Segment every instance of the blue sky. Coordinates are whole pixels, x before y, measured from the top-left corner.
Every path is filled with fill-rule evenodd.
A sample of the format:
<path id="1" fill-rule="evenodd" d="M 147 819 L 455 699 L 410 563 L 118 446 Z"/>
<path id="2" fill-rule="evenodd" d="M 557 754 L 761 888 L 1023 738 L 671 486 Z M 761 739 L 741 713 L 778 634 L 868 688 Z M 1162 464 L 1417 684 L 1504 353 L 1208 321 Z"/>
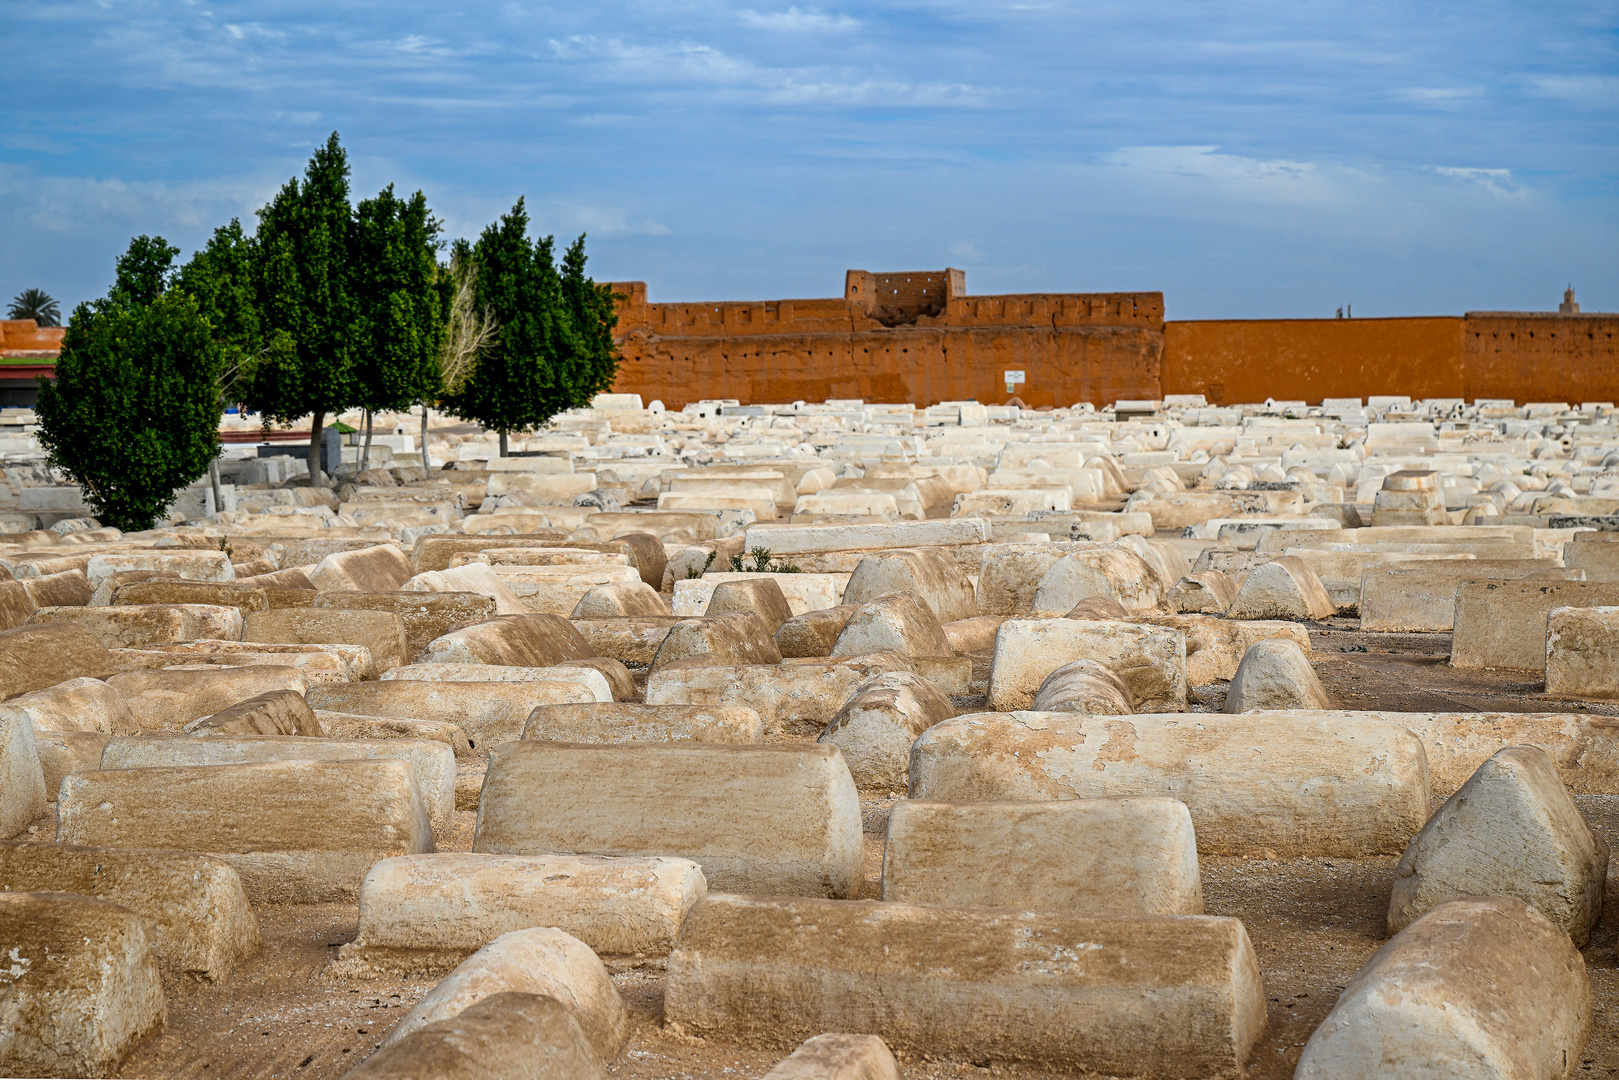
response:
<path id="1" fill-rule="evenodd" d="M 113 0 L 5 0 L 8 66 L 0 96 L 0 299 L 40 286 L 70 305 L 105 291 L 114 258 L 134 233 L 159 233 L 189 251 L 218 223 L 252 213 L 334 128 L 350 151 L 357 199 L 389 183 L 424 192 L 452 235 L 472 235 L 524 194 L 543 232 L 587 233 L 598 280 L 646 279 L 653 300 L 752 299 L 840 295 L 843 271 L 965 267 L 970 292 L 1164 290 L 1170 318 L 1325 316 L 1346 302 L 1363 316 L 1458 313 L 1468 309 L 1552 309 L 1570 280 L 1587 309 L 1619 310 L 1619 2 L 1240 0 L 1230 3 L 803 3 L 569 3 Z"/>

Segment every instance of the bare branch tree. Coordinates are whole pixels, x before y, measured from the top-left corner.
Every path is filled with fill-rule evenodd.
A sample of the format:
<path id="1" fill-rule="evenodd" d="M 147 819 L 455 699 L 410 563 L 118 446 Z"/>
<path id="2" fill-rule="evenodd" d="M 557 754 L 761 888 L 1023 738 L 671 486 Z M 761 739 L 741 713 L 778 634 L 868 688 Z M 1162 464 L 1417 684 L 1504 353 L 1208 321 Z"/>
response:
<path id="1" fill-rule="evenodd" d="M 461 389 L 476 368 L 479 355 L 493 340 L 498 327 L 490 307 L 478 308 L 475 295 L 476 269 L 468 248 L 458 243 L 453 247 L 448 272 L 452 288 L 451 303 L 445 319 L 439 354 L 440 392 L 447 395 Z M 427 445 L 430 407 L 428 401 L 422 401 L 420 449 L 423 467 L 428 464 Z"/>
<path id="2" fill-rule="evenodd" d="M 498 328 L 492 310 L 488 307 L 478 308 L 475 297 L 476 268 L 468 254 L 458 251 L 453 254 L 449 271 L 454 289 L 440 352 L 440 368 L 445 395 L 453 394 L 463 386 L 475 368 L 479 354 L 491 343 Z"/>

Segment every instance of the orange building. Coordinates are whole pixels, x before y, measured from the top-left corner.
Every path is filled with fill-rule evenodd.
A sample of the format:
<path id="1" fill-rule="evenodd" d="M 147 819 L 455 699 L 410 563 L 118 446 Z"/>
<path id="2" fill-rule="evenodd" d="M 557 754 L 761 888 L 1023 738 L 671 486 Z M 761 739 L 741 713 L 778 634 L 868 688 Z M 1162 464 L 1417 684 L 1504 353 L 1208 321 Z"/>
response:
<path id="1" fill-rule="evenodd" d="M 37 398 L 38 380 L 54 378 L 55 360 L 59 355 L 65 327 L 39 327 L 33 319 L 23 320 L 0 320 L 0 406 L 32 407 Z"/>
<path id="2" fill-rule="evenodd" d="M 776 403 L 847 398 L 926 405 L 948 400 L 1003 401 L 1014 395 L 1030 407 L 1162 398 L 1166 394 L 1204 394 L 1212 404 L 1396 394 L 1420 398 L 1510 398 L 1520 401 L 1619 401 L 1619 315 L 1581 314 L 1569 291 L 1559 313 L 1472 312 L 1463 317 L 1164 321 L 1162 293 L 968 295 L 962 270 L 940 272 L 881 274 L 850 270 L 843 298 L 682 304 L 649 303 L 644 282 L 621 283 L 618 336 L 623 359 L 615 389 L 661 400 L 672 409 L 704 398 Z"/>
<path id="3" fill-rule="evenodd" d="M 20 320 L 0 320 L 0 357 L 53 359 L 59 354 L 65 331 L 64 327 L 39 327 L 33 319 Z"/>

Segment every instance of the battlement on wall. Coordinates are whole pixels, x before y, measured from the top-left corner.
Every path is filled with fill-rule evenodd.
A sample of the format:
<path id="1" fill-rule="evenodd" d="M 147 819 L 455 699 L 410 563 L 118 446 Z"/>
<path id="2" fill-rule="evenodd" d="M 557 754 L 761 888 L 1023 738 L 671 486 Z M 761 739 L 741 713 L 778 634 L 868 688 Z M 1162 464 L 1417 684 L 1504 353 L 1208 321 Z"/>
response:
<path id="1" fill-rule="evenodd" d="M 964 327 L 1023 326 L 1128 326 L 1161 332 L 1164 325 L 1164 302 L 1162 292 L 1139 293 L 1014 294 L 954 297 L 939 320 L 947 325 Z"/>

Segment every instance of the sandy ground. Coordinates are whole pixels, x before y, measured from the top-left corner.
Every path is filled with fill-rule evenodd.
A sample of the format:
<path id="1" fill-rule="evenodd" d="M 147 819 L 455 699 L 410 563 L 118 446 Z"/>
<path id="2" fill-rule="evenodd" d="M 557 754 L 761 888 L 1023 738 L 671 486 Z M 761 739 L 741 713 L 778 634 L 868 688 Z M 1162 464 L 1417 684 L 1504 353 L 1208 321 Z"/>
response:
<path id="1" fill-rule="evenodd" d="M 357 910 L 348 904 L 262 909 L 259 914 L 267 947 L 219 986 L 187 982 L 169 986 L 169 1024 L 126 1061 L 123 1077 L 338 1078 L 379 1045 L 390 1028 L 433 984 L 421 979 L 332 980 L 322 975 L 331 956 L 357 933 Z M 1250 1060 L 1249 1075 L 1257 1080 L 1289 1078 L 1304 1044 L 1354 973 L 1381 944 L 1395 859 L 1267 861 L 1203 857 L 1201 869 L 1207 912 L 1243 920 L 1264 973 L 1270 1021 Z M 1449 636 L 1360 634 L 1350 619 L 1317 627 L 1313 637 L 1319 674 L 1344 708 L 1465 711 L 1573 711 L 1586 706 L 1547 701 L 1536 683 L 1495 673 L 1457 671 L 1446 666 Z M 613 976 L 636 1020 L 628 1051 L 610 1067 L 614 1076 L 639 1080 L 738 1080 L 761 1077 L 783 1053 L 746 1050 L 679 1037 L 662 1029 L 662 973 L 642 968 Z M 1604 919 L 1584 952 L 1596 997 L 1594 1033 L 1573 1076 L 1619 1076 L 1619 973 L 1614 926 L 1619 924 L 1619 873 L 1610 876 Z M 910 1080 L 995 1075 L 1039 1077 L 1047 1073 L 1011 1067 L 903 1060 L 903 1072 Z M 866 801 L 866 897 L 877 897 L 887 800 Z M 1589 822 L 1619 849 L 1619 796 L 1577 798 Z M 448 849 L 470 849 L 473 813 L 462 812 Z M 1217 708 L 1224 691 L 1214 686 L 1199 696 L 1201 708 Z M 966 697 L 958 706 L 979 707 Z"/>

